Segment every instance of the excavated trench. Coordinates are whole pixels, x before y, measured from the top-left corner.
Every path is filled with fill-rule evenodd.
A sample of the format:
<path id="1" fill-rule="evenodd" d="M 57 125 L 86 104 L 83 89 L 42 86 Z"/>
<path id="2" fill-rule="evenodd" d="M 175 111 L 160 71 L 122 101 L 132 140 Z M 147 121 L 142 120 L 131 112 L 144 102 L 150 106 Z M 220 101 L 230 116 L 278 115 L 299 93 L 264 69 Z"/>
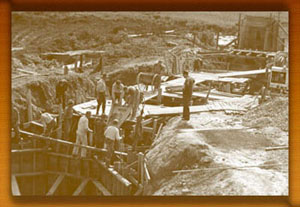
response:
<path id="1" fill-rule="evenodd" d="M 28 121 L 28 108 L 27 99 L 28 91 L 30 90 L 32 98 L 33 115 L 33 119 L 37 119 L 39 110 L 46 111 L 52 113 L 58 113 L 58 106 L 56 98 L 56 86 L 58 82 L 62 79 L 66 79 L 69 86 L 67 91 L 65 95 L 67 100 L 71 99 L 74 100 L 75 104 L 79 104 L 88 101 L 93 97 L 95 97 L 95 90 L 96 76 L 100 74 L 89 75 L 86 73 L 81 74 L 75 74 L 55 76 L 41 76 L 35 77 L 30 80 L 21 80 L 24 82 L 13 81 L 12 88 L 12 103 L 19 109 L 20 115 L 21 123 L 24 123 Z M 138 71 L 133 68 L 128 69 L 115 71 L 108 74 L 109 81 L 108 82 L 108 86 L 111 87 L 114 82 L 119 79 L 126 85 L 132 85 L 136 83 L 136 79 Z"/>

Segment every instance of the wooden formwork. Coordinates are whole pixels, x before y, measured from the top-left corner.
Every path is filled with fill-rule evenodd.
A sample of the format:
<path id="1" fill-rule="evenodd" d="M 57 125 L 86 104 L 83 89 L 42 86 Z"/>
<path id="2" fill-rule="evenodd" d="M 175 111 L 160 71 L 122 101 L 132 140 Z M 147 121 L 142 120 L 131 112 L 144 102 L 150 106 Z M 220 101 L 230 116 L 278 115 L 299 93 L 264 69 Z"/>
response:
<path id="1" fill-rule="evenodd" d="M 59 195 L 134 195 L 137 190 L 142 193 L 145 174 L 144 156 L 142 152 L 138 154 L 129 150 L 127 153 L 123 152 L 115 152 L 125 157 L 126 163 L 122 162 L 116 162 L 114 168 L 108 168 L 105 163 L 97 158 L 92 156 L 96 153 L 105 153 L 106 150 L 88 146 L 77 145 L 73 143 L 48 137 L 45 137 L 28 132 L 21 131 L 21 135 L 27 135 L 27 139 L 32 139 L 32 144 L 30 149 L 15 149 L 11 151 L 11 188 L 13 196 L 28 195 L 46 195 L 48 196 Z M 80 159 L 68 154 L 69 151 L 60 151 L 53 143 L 57 145 L 64 146 L 84 148 L 91 154 L 90 158 L 82 158 Z M 132 162 L 136 162 L 135 170 L 126 168 L 126 164 Z M 131 176 L 132 170 L 136 171 L 132 175 L 135 182 L 133 183 L 124 177 Z M 43 141 L 49 144 L 53 148 L 43 147 Z"/>

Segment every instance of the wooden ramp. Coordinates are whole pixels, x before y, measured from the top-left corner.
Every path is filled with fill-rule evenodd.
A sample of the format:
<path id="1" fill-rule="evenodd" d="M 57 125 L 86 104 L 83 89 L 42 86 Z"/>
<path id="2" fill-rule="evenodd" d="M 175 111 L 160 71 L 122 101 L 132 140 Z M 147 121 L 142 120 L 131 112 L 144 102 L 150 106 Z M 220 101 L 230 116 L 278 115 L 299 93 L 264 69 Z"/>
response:
<path id="1" fill-rule="evenodd" d="M 118 127 L 120 127 L 126 120 L 129 116 L 131 112 L 131 108 L 127 106 L 113 105 L 112 106 L 109 114 L 108 121 L 108 125 L 112 125 L 112 123 L 114 119 L 118 119 L 119 120 Z"/>

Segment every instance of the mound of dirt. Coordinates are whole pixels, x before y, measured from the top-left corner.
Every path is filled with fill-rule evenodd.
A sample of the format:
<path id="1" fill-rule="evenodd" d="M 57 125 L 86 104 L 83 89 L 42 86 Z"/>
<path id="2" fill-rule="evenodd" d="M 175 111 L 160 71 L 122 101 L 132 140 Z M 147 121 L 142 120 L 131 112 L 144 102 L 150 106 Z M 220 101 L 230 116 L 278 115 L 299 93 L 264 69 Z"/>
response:
<path id="1" fill-rule="evenodd" d="M 181 128 L 185 123 L 177 119 L 172 119 L 168 124 L 163 131 L 160 137 L 161 139 L 156 140 L 151 150 L 147 153 L 146 158 L 148 160 L 149 170 L 153 179 L 157 181 L 154 185 L 157 186 L 161 185 L 164 179 L 171 175 L 172 170 L 181 169 L 185 167 L 190 167 L 195 164 L 206 165 L 210 163 L 209 146 L 204 142 L 202 138 L 195 133 L 176 133 L 176 129 Z"/>
<path id="2" fill-rule="evenodd" d="M 287 142 L 287 135 L 279 129 L 272 131 L 272 128 L 265 128 L 259 131 L 256 129 L 228 130 L 232 127 L 236 127 L 241 126 L 241 122 L 238 118 L 220 113 L 202 113 L 200 114 L 192 114 L 191 120 L 187 122 L 181 121 L 180 117 L 175 117 L 169 121 L 163 129 L 161 134 L 153 143 L 152 147 L 146 155 L 147 161 L 147 165 L 151 175 L 151 181 L 146 192 L 147 195 L 287 195 L 288 191 L 288 151 L 265 151 L 265 148 Z M 180 129 L 192 129 L 195 128 L 219 128 L 218 130 L 200 131 L 202 132 L 193 131 L 187 132 Z M 197 171 L 181 173 L 174 173 L 173 170 L 184 170 L 187 169 L 193 169 Z M 273 140 L 274 137 L 269 137 L 271 132 L 277 133 L 278 139 Z"/>
<path id="3" fill-rule="evenodd" d="M 271 127 L 277 127 L 284 131 L 288 131 L 288 126 L 289 120 L 288 122 L 289 115 L 288 117 L 289 110 L 288 108 L 289 104 L 288 97 L 276 97 L 264 103 L 258 107 L 248 111 L 244 116 L 243 119 L 243 124 L 250 127 L 259 128 L 270 126 Z"/>

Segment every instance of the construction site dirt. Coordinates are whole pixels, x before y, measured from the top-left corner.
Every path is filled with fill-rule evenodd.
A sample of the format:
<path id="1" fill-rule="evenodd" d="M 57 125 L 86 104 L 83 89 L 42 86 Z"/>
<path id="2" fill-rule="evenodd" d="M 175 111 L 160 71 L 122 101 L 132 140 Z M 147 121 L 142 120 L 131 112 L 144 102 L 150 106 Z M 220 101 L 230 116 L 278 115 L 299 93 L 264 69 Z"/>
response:
<path id="1" fill-rule="evenodd" d="M 11 187 L 13 196 L 33 195 L 98 196 L 108 195 L 163 196 L 266 195 L 287 196 L 289 176 L 289 111 L 288 12 L 50 12 L 12 12 L 11 89 L 12 129 L 11 138 Z M 111 129 L 117 130 L 119 136 L 111 138 Z M 186 96 L 189 84 L 192 84 L 190 96 Z M 84 122 L 88 123 L 83 134 L 81 132 Z M 101 98 L 100 93 L 104 94 L 104 101 L 100 107 Z M 101 80 L 106 87 L 103 93 Z"/>

